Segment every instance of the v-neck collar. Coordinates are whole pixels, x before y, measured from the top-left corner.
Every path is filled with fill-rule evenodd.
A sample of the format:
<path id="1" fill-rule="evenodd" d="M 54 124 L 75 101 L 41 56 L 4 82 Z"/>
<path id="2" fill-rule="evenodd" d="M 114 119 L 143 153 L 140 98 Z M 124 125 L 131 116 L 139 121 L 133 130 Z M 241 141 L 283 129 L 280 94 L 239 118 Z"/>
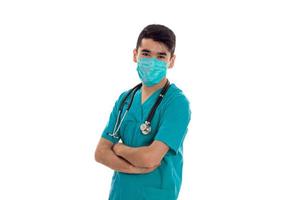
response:
<path id="1" fill-rule="evenodd" d="M 147 103 L 148 105 L 148 101 L 149 102 L 156 96 L 158 95 L 156 94 L 161 92 L 163 88 L 160 88 L 158 89 L 154 92 L 142 103 L 142 90 L 140 87 L 140 95 L 139 102 L 142 107 L 144 107 Z"/>

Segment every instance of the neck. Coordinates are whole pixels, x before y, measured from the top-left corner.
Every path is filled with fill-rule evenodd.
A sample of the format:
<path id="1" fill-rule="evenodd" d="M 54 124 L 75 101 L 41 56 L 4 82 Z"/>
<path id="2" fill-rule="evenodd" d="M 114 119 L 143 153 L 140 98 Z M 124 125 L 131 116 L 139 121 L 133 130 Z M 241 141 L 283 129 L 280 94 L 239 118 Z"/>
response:
<path id="1" fill-rule="evenodd" d="M 161 88 L 163 88 L 167 81 L 167 78 L 164 78 L 162 81 L 157 84 L 150 87 L 147 86 L 143 84 L 142 89 L 142 91 L 148 94 L 152 93 Z"/>

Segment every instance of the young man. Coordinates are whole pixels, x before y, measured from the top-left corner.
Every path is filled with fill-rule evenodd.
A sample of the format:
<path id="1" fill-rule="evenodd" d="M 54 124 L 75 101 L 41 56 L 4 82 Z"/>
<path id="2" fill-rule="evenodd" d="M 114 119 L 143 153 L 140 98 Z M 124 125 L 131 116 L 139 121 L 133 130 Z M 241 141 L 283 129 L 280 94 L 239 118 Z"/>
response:
<path id="1" fill-rule="evenodd" d="M 95 157 L 96 161 L 114 170 L 114 174 L 112 178 L 109 200 L 176 200 L 179 193 L 182 181 L 183 153 L 183 142 L 188 129 L 188 125 L 190 121 L 191 113 L 188 99 L 183 93 L 173 82 L 171 85 L 166 77 L 166 71 L 174 66 L 175 56 L 174 52 L 175 48 L 175 35 L 172 30 L 162 25 L 153 24 L 148 26 L 143 29 L 139 36 L 136 47 L 133 51 L 133 61 L 137 63 L 137 71 L 142 83 L 131 90 L 122 93 L 116 102 L 104 131 L 95 151 Z"/>

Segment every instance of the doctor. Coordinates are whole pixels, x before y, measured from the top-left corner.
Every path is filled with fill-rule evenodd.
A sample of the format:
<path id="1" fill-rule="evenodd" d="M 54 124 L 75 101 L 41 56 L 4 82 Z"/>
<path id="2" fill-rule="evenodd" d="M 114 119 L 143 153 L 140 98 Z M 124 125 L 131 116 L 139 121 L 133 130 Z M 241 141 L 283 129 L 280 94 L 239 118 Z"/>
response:
<path id="1" fill-rule="evenodd" d="M 133 51 L 133 61 L 138 64 L 136 69 L 142 83 L 131 89 L 123 92 L 116 101 L 100 140 L 95 151 L 95 160 L 100 163 L 114 170 L 109 197 L 109 200 L 177 200 L 182 181 L 183 155 L 183 141 L 188 130 L 188 126 L 191 117 L 191 113 L 188 99 L 184 94 L 174 83 L 170 83 L 166 76 L 167 70 L 173 68 L 175 59 L 175 35 L 172 30 L 165 26 L 156 24 L 152 24 L 143 29 L 138 38 L 136 47 Z"/>

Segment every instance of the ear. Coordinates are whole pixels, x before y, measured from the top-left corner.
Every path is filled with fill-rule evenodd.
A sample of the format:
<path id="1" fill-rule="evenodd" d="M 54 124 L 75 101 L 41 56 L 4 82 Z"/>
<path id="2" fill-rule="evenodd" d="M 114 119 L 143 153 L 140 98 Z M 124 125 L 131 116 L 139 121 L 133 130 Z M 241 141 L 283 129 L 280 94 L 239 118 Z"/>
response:
<path id="1" fill-rule="evenodd" d="M 176 56 L 174 53 L 173 55 L 170 59 L 170 64 L 168 68 L 170 69 L 173 68 L 175 61 Z"/>
<path id="2" fill-rule="evenodd" d="M 138 53 L 136 47 L 133 51 L 133 60 L 136 64 L 137 62 L 137 58 L 138 54 L 137 56 Z"/>

